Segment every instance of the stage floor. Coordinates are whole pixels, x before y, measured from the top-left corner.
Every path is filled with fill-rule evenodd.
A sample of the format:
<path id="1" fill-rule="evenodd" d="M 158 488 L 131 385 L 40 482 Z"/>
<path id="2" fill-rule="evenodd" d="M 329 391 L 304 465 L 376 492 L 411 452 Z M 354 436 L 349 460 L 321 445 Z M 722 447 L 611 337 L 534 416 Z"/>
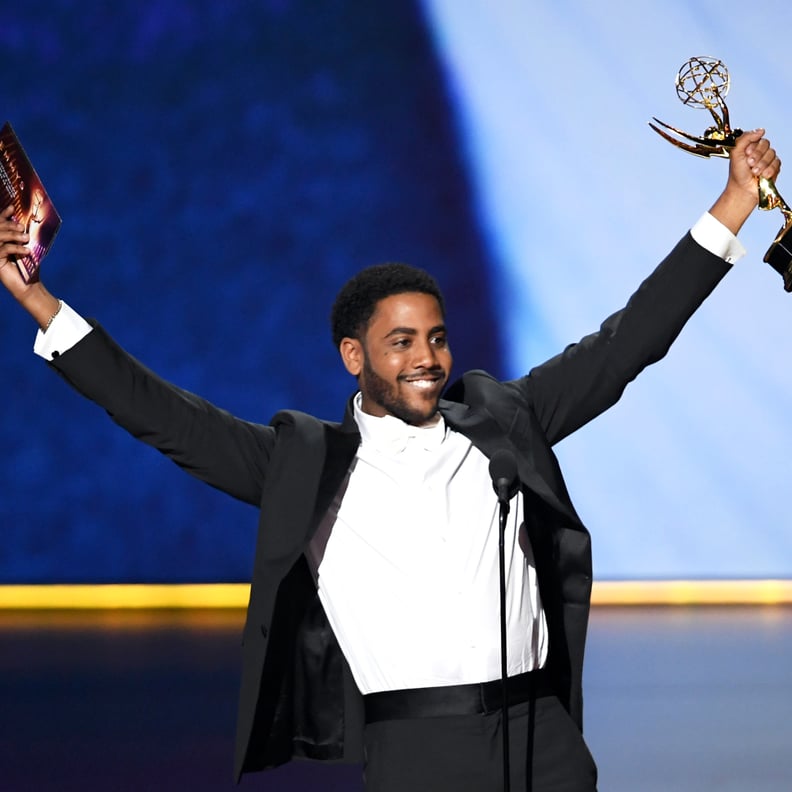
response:
<path id="1" fill-rule="evenodd" d="M 238 790 L 231 777 L 242 613 L 216 612 L 155 613 L 0 613 L 0 788 L 5 792 L 167 791 L 216 792 Z M 792 780 L 792 609 L 779 607 L 709 608 L 596 608 L 592 615 L 586 667 L 586 736 L 600 767 L 600 792 L 790 792 Z M 244 779 L 240 789 L 300 792 L 361 792 L 360 769 L 299 763 Z"/>

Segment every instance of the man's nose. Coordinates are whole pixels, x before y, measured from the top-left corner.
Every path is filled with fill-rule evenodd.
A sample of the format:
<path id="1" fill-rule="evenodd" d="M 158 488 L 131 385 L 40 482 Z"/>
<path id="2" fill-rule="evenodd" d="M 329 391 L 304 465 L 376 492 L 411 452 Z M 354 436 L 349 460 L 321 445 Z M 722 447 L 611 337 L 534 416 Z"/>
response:
<path id="1" fill-rule="evenodd" d="M 432 367 L 437 363 L 436 349 L 428 339 L 422 342 L 418 342 L 413 345 L 413 349 L 414 353 L 413 362 L 414 367 L 419 368 L 427 368 Z"/>

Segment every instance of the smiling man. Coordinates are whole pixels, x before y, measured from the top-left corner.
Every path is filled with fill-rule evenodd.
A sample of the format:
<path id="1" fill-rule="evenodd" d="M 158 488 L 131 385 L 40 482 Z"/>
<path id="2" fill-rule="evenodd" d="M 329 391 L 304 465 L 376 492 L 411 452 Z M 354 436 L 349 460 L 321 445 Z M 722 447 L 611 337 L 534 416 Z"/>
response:
<path id="1" fill-rule="evenodd" d="M 333 340 L 339 350 L 347 371 L 359 380 L 363 411 L 375 416 L 392 415 L 409 424 L 422 425 L 435 418 L 441 393 L 449 378 L 452 362 L 445 324 L 443 299 L 437 284 L 425 273 L 397 263 L 370 268 L 351 280 L 338 295 L 332 314 Z M 414 290 L 389 294 L 390 289 Z"/>
<path id="2" fill-rule="evenodd" d="M 744 251 L 735 236 L 758 203 L 756 177 L 776 178 L 781 164 L 760 129 L 742 134 L 733 150 L 725 190 L 621 310 L 606 319 L 598 330 L 518 379 L 503 383 L 480 371 L 467 372 L 443 394 L 452 366 L 442 295 L 431 275 L 406 265 L 390 264 L 365 269 L 341 289 L 332 311 L 333 340 L 358 387 L 339 424 L 292 411 L 279 412 L 268 426 L 243 421 L 168 383 L 126 354 L 96 322 L 87 322 L 38 283 L 24 285 L 11 260 L 25 253 L 28 237 L 7 211 L 0 214 L 0 280 L 40 326 L 34 349 L 80 392 L 104 408 L 120 426 L 165 454 L 191 474 L 260 509 L 259 532 L 244 639 L 235 775 L 279 765 L 293 758 L 363 761 L 368 792 L 485 792 L 503 789 L 498 567 L 498 508 L 488 473 L 488 460 L 504 448 L 516 457 L 519 481 L 505 532 L 507 673 L 511 789 L 538 792 L 590 792 L 596 788 L 596 769 L 582 736 L 582 668 L 592 574 L 589 536 L 572 505 L 551 447 L 615 403 L 634 376 L 662 357 L 695 310 Z"/>

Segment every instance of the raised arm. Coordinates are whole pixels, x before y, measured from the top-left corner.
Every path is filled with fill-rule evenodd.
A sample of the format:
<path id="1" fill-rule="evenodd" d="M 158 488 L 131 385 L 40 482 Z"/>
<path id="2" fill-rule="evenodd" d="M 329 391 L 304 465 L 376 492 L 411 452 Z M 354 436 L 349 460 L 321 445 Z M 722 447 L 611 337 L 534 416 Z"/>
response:
<path id="1" fill-rule="evenodd" d="M 616 403 L 627 385 L 647 366 L 661 359 L 691 316 L 730 268 L 729 264 L 713 252 L 706 250 L 688 233 L 654 272 L 644 281 L 625 307 L 605 320 L 598 331 L 571 345 L 560 354 L 534 369 L 529 375 L 508 384 L 529 403 L 552 444 L 559 441 Z M 782 165 L 762 129 L 743 133 L 731 154 L 726 186 L 710 210 L 710 214 L 735 236 L 758 204 L 757 177 L 776 178 Z"/>
<path id="2" fill-rule="evenodd" d="M 77 343 L 67 345 L 51 363 L 61 376 L 80 393 L 103 408 L 113 420 L 135 437 L 159 450 L 192 475 L 241 500 L 258 505 L 275 436 L 274 428 L 241 420 L 206 401 L 163 380 L 126 353 L 98 325 Z M 45 332 L 62 305 L 40 282 L 25 284 L 12 258 L 25 255 L 28 238 L 22 226 L 12 220 L 10 208 L 0 213 L 0 281 Z M 58 333 L 54 325 L 49 332 Z"/>

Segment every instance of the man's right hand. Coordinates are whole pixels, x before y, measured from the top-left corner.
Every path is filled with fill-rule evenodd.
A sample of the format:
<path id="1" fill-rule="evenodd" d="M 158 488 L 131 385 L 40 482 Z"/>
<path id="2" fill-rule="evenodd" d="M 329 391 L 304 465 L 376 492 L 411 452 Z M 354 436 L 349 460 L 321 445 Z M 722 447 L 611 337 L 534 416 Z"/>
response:
<path id="1" fill-rule="evenodd" d="M 0 282 L 31 315 L 41 328 L 45 328 L 51 318 L 59 309 L 59 301 L 48 292 L 40 282 L 25 283 L 12 257 L 18 256 L 23 257 L 29 253 L 27 246 L 30 237 L 24 231 L 24 227 L 12 219 L 13 205 L 10 205 L 0 213 Z"/>
<path id="2" fill-rule="evenodd" d="M 23 296 L 28 287 L 24 282 L 12 258 L 16 256 L 23 257 L 27 255 L 29 251 L 26 245 L 29 240 L 29 235 L 24 232 L 24 226 L 12 219 L 14 207 L 10 205 L 0 213 L 0 282 L 18 299 Z"/>

